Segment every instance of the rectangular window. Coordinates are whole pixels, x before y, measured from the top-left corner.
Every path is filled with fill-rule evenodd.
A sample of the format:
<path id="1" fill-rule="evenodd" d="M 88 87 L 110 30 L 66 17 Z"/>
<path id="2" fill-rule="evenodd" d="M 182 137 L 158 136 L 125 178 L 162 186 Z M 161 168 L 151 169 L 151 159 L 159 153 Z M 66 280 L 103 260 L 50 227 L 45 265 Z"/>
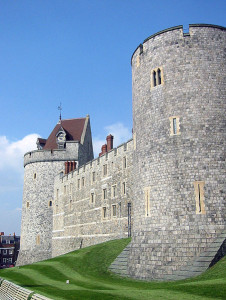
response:
<path id="1" fill-rule="evenodd" d="M 13 250 L 9 250 L 9 255 L 12 255 L 13 254 Z"/>
<path id="2" fill-rule="evenodd" d="M 96 178 L 95 177 L 95 172 L 93 172 L 92 175 L 92 183 L 94 183 Z"/>
<path id="3" fill-rule="evenodd" d="M 103 207 L 102 210 L 102 219 L 106 219 L 107 215 L 107 211 L 106 207 Z"/>
<path id="4" fill-rule="evenodd" d="M 103 176 L 106 176 L 107 174 L 107 164 L 103 165 Z"/>
<path id="5" fill-rule="evenodd" d="M 12 258 L 9 258 L 8 261 L 10 263 L 12 263 Z"/>
<path id="6" fill-rule="evenodd" d="M 3 263 L 6 263 L 7 261 L 7 259 L 5 258 L 3 258 Z"/>
<path id="7" fill-rule="evenodd" d="M 58 201 L 59 195 L 59 189 L 57 189 L 56 194 L 56 198 Z"/>
<path id="8" fill-rule="evenodd" d="M 113 185 L 112 188 L 112 198 L 115 198 L 116 196 L 116 185 Z"/>
<path id="9" fill-rule="evenodd" d="M 117 212 L 116 209 L 116 205 L 114 205 L 116 204 L 112 205 L 112 217 L 116 217 Z"/>
<path id="10" fill-rule="evenodd" d="M 127 167 L 127 162 L 126 157 L 123 157 L 123 168 L 126 169 Z"/>
<path id="11" fill-rule="evenodd" d="M 104 200 L 107 199 L 107 189 L 103 189 L 103 198 Z"/>
<path id="12" fill-rule="evenodd" d="M 171 116 L 173 117 L 169 117 L 170 125 L 170 135 L 172 136 L 176 135 L 180 135 L 180 124 L 179 117 L 177 116 Z"/>
<path id="13" fill-rule="evenodd" d="M 126 193 L 126 183 L 124 181 L 122 184 L 122 194 L 125 195 Z"/>
<path id="14" fill-rule="evenodd" d="M 7 255 L 7 250 L 3 250 L 3 254 L 6 255 Z"/>
<path id="15" fill-rule="evenodd" d="M 94 193 L 91 193 L 90 196 L 90 203 L 93 204 L 94 204 L 95 200 L 95 196 Z"/>
<path id="16" fill-rule="evenodd" d="M 204 214 L 206 213 L 205 209 L 204 200 L 204 184 L 206 184 L 202 181 L 195 181 L 194 184 L 195 193 L 196 207 L 196 214 Z"/>
<path id="17" fill-rule="evenodd" d="M 36 238 L 36 245 L 40 245 L 40 235 L 37 235 Z"/>
<path id="18" fill-rule="evenodd" d="M 78 179 L 77 184 L 77 188 L 80 189 L 80 179 Z"/>
<path id="19" fill-rule="evenodd" d="M 26 208 L 29 208 L 29 204 L 30 205 L 28 200 L 26 203 Z"/>
<path id="20" fill-rule="evenodd" d="M 84 188 L 85 184 L 85 179 L 86 178 L 82 177 L 82 185 Z"/>
<path id="21" fill-rule="evenodd" d="M 147 187 L 145 188 L 144 189 L 144 193 L 145 209 L 145 217 L 149 217 L 150 215 L 150 189 L 151 188 Z"/>

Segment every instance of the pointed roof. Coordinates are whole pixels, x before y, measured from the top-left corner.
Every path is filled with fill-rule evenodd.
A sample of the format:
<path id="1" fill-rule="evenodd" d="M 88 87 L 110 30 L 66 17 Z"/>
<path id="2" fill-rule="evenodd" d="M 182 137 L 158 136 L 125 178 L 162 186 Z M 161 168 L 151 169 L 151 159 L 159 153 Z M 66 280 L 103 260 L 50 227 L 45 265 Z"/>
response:
<path id="1" fill-rule="evenodd" d="M 45 146 L 42 148 L 45 150 L 58 149 L 58 147 L 56 141 L 57 137 L 56 136 L 61 127 L 63 128 L 66 133 L 66 141 L 78 141 L 80 142 L 84 127 L 86 118 L 77 118 L 79 119 L 75 119 L 61 120 L 55 127 L 46 141 Z"/>

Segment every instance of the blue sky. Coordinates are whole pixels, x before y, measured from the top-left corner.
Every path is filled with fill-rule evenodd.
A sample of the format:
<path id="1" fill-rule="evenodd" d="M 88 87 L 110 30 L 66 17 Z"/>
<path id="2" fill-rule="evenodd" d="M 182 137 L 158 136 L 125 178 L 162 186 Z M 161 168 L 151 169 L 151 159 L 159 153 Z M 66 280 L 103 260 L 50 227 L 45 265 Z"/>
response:
<path id="1" fill-rule="evenodd" d="M 0 231 L 7 233 L 20 233 L 20 223 L 22 200 L 23 176 L 23 154 L 27 151 L 35 148 L 36 136 L 47 137 L 57 122 L 59 117 L 58 105 L 61 101 L 63 109 L 62 114 L 62 119 L 90 116 L 95 149 L 96 154 L 109 131 L 115 135 L 116 145 L 130 138 L 132 127 L 132 107 L 131 74 L 130 59 L 135 48 L 146 38 L 152 34 L 169 27 L 181 25 L 188 29 L 188 24 L 199 23 L 215 24 L 225 26 L 226 0 L 158 1 L 144 0 L 13 0 L 0 0 L 0 112 L 1 116 L 0 137 Z"/>

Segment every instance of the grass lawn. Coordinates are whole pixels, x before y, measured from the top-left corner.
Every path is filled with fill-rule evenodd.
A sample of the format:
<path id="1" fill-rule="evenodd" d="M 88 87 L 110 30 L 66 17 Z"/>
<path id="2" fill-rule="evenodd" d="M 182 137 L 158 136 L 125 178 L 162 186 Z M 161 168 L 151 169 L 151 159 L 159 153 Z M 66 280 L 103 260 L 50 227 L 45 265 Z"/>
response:
<path id="1" fill-rule="evenodd" d="M 185 300 L 218 299 L 226 299 L 226 258 L 223 259 L 210 269 L 200 276 L 195 278 L 181 281 L 171 282 L 150 282 L 138 281 L 121 278 L 109 272 L 108 267 L 111 263 L 124 248 L 129 243 L 130 239 L 121 239 L 112 241 L 78 250 L 56 258 L 26 266 L 0 270 L 0 277 L 7 279 L 29 289 L 53 299 L 142 299 Z M 66 280 L 70 280 L 70 284 L 66 284 Z"/>

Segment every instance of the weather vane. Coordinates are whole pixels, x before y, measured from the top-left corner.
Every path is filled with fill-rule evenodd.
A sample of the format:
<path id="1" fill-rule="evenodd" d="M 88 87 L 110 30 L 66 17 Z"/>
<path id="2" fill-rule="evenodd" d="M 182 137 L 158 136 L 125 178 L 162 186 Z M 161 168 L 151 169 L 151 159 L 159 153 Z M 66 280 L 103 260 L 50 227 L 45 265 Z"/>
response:
<path id="1" fill-rule="evenodd" d="M 60 106 L 58 106 L 58 110 L 60 110 L 60 122 L 61 120 L 61 114 L 62 108 L 61 103 L 60 101 Z"/>

